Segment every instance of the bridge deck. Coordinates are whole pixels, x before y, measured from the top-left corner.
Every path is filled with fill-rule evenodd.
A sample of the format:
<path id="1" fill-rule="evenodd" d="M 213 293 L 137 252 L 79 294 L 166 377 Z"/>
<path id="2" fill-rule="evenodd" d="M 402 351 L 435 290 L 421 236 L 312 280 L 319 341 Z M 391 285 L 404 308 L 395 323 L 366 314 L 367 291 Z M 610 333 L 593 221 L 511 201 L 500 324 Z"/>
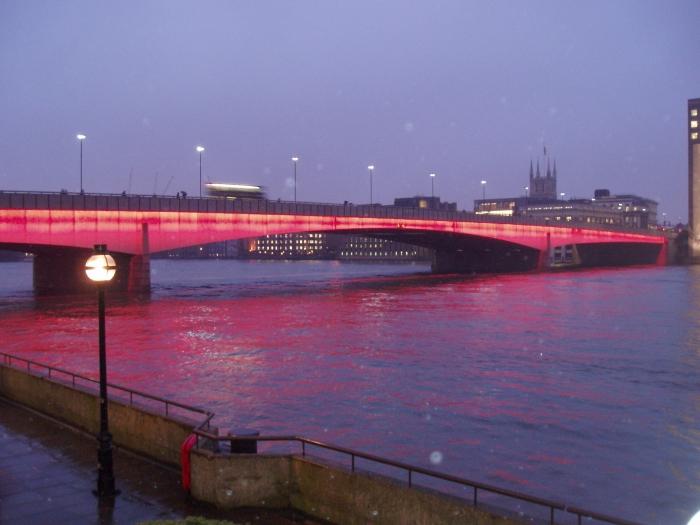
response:
<path id="1" fill-rule="evenodd" d="M 543 226 L 567 228 L 575 227 L 601 231 L 630 232 L 651 236 L 664 236 L 663 232 L 655 230 L 577 222 L 558 222 L 526 217 L 485 216 L 466 211 L 445 211 L 376 204 L 372 205 L 338 204 L 255 199 L 234 199 L 185 197 L 111 194 L 97 194 L 30 192 L 14 192 L 0 191 L 0 209 L 119 211 L 193 212 L 198 213 L 242 213 L 331 217 L 354 217 L 388 219 L 402 219 Z"/>

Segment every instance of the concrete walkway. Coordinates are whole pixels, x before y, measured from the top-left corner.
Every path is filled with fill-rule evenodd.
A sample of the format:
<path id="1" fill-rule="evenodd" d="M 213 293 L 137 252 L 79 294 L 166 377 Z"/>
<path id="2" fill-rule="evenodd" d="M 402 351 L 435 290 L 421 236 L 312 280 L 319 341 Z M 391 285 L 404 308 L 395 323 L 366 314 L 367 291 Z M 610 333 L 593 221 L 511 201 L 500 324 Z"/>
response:
<path id="1" fill-rule="evenodd" d="M 284 525 L 317 523 L 291 512 L 243 511 L 223 512 L 205 504 L 195 502 L 185 494 L 180 485 L 179 472 L 115 449 L 114 463 L 117 487 L 122 492 L 115 500 L 113 506 L 101 505 L 92 492 L 96 478 L 96 439 L 32 412 L 11 404 L 0 398 L 0 525 L 123 524 L 133 524 L 152 519 L 175 519 L 193 515 L 232 521 L 236 523 Z"/>

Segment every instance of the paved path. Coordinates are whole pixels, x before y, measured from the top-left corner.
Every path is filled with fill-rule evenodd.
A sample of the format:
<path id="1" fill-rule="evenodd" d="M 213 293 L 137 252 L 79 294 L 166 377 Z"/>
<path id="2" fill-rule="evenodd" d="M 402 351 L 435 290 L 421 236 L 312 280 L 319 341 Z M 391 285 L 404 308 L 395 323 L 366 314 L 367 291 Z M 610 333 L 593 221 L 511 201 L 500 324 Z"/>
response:
<path id="1" fill-rule="evenodd" d="M 0 398 L 0 525 L 35 525 L 132 524 L 151 519 L 175 519 L 192 515 L 231 520 L 236 523 L 286 525 L 315 523 L 290 513 L 276 513 L 253 511 L 222 512 L 208 505 L 193 501 L 182 490 L 179 481 L 179 472 L 117 450 L 114 459 L 117 486 L 122 492 L 116 499 L 113 507 L 99 505 L 99 501 L 92 493 L 96 478 L 96 438 L 75 431 L 63 425 L 8 403 Z"/>

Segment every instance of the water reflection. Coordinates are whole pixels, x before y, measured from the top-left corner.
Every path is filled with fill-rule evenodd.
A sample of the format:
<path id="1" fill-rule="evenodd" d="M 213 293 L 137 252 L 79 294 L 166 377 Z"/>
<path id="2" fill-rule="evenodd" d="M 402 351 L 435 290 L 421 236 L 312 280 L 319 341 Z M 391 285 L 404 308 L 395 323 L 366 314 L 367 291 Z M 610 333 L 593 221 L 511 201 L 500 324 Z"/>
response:
<path id="1" fill-rule="evenodd" d="M 107 327 L 111 377 L 117 382 L 215 410 L 222 427 L 252 427 L 264 432 L 300 433 L 434 467 L 430 458 L 440 457 L 440 470 L 571 502 L 643 522 L 686 522 L 700 499 L 700 463 L 698 422 L 700 355 L 697 350 L 700 328 L 700 277 L 694 268 L 652 268 L 466 278 L 428 276 L 424 267 L 376 267 L 331 263 L 278 265 L 195 261 L 155 261 L 154 295 L 148 300 L 111 297 Z M 94 376 L 97 368 L 96 325 L 92 298 L 38 300 L 15 282 L 5 283 L 0 308 L 4 350 Z"/>

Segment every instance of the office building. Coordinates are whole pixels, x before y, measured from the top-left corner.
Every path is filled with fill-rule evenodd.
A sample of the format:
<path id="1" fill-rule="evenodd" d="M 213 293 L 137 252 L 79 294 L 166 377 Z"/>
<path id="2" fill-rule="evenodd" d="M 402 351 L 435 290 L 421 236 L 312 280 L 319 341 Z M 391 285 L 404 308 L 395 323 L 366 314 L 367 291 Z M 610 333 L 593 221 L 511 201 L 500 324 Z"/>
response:
<path id="1" fill-rule="evenodd" d="M 700 261 L 700 98 L 688 100 L 688 160 L 689 164 L 688 179 L 689 215 L 688 219 L 689 235 L 689 247 L 691 260 L 695 262 Z"/>

